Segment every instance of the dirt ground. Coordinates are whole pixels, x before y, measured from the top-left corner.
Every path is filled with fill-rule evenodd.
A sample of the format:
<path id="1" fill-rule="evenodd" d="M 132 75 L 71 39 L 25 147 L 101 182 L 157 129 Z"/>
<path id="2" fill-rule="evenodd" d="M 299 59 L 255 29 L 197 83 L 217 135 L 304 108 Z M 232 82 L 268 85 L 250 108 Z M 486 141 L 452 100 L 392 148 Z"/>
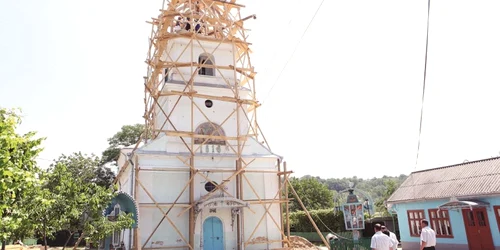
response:
<path id="1" fill-rule="evenodd" d="M 282 250 L 318 250 L 319 248 L 304 238 L 299 236 L 290 236 L 291 244 L 292 242 L 292 247 L 290 248 L 282 248 Z M 40 245 L 31 246 L 11 245 L 7 245 L 5 250 L 44 250 L 44 247 Z M 60 250 L 63 248 L 59 247 L 50 247 L 49 250 Z M 83 248 L 78 248 L 78 250 L 83 250 Z M 71 247 L 66 250 L 70 250 L 73 248 Z M 275 250 L 279 250 L 281 249 L 277 249 Z"/>
<path id="2" fill-rule="evenodd" d="M 292 248 L 289 249 L 298 250 L 317 250 L 318 248 L 313 244 L 306 239 L 302 237 L 298 236 L 290 236 L 290 239 L 292 244 Z"/>

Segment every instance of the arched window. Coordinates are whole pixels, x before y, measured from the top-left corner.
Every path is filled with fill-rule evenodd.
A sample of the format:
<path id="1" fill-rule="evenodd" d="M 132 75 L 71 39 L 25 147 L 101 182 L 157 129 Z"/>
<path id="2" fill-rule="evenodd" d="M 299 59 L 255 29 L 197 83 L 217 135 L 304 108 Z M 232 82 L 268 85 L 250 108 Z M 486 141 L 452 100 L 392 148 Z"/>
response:
<path id="1" fill-rule="evenodd" d="M 215 68 L 207 67 L 203 67 L 203 65 L 215 65 L 215 61 L 213 56 L 205 53 L 204 53 L 199 56 L 198 63 L 199 63 L 201 68 L 198 70 L 199 75 L 215 76 Z"/>
<path id="2" fill-rule="evenodd" d="M 200 124 L 197 128 L 196 127 L 195 134 L 213 136 L 225 136 L 225 134 L 221 126 L 217 124 L 208 122 L 207 122 Z M 225 145 L 227 141 L 220 139 L 199 138 L 195 138 L 195 144 L 202 144 L 202 143 L 214 145 Z"/>
<path id="3" fill-rule="evenodd" d="M 116 230 L 118 231 L 113 231 L 112 240 L 112 244 L 115 246 L 119 246 L 121 239 L 121 231 Z M 121 211 L 121 208 L 119 204 L 116 204 L 112 213 L 115 217 L 115 219 L 117 218 Z"/>

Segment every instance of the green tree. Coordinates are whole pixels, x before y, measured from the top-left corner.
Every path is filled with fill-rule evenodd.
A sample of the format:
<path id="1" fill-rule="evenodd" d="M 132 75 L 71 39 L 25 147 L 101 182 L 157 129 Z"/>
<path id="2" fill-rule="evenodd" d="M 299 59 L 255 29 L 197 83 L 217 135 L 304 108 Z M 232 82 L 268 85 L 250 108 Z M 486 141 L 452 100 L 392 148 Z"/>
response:
<path id="1" fill-rule="evenodd" d="M 138 142 L 142 134 L 145 129 L 143 124 L 136 124 L 134 125 L 126 125 L 122 126 L 121 130 L 114 135 L 108 139 L 109 146 L 102 154 L 101 160 L 101 164 L 114 163 L 118 159 L 121 147 L 127 147 L 134 144 Z"/>
<path id="2" fill-rule="evenodd" d="M 113 231 L 126 229 L 131 227 L 134 221 L 131 214 L 119 216 L 115 221 L 110 221 L 103 214 L 103 212 L 107 206 L 111 203 L 115 194 L 113 186 L 108 188 L 100 186 L 95 183 L 87 183 L 84 187 L 84 192 L 80 197 L 84 203 L 82 207 L 83 211 L 81 218 L 82 232 L 73 249 L 77 249 L 76 248 L 84 237 L 91 243 L 96 243 L 100 240 L 110 235 Z"/>
<path id="3" fill-rule="evenodd" d="M 66 166 L 71 175 L 80 178 L 84 182 L 91 182 L 95 183 L 100 186 L 109 187 L 114 179 L 115 176 L 111 169 L 101 164 L 101 161 L 98 156 L 93 155 L 95 154 L 87 155 L 79 152 L 68 155 L 62 154 L 55 162 L 52 166 L 59 164 L 62 164 Z"/>
<path id="4" fill-rule="evenodd" d="M 312 210 L 325 209 L 333 208 L 334 205 L 333 200 L 334 192 L 328 189 L 326 185 L 319 182 L 317 178 L 290 178 L 290 183 L 293 187 L 297 193 L 304 205 L 308 210 Z M 290 210 L 291 212 L 303 210 L 298 201 L 291 190 L 289 192 L 289 198 L 293 200 L 290 203 Z"/>
<path id="5" fill-rule="evenodd" d="M 85 192 L 85 186 L 88 182 L 85 175 L 75 175 L 74 171 L 70 171 L 66 166 L 60 162 L 52 165 L 49 169 L 40 174 L 40 178 L 43 182 L 32 201 L 36 204 L 31 211 L 32 217 L 35 225 L 37 225 L 37 231 L 41 232 L 45 245 L 47 249 L 47 238 L 52 238 L 54 233 L 60 230 L 72 228 L 72 223 L 79 221 L 83 211 L 84 202 L 82 199 L 82 193 Z M 70 231 L 71 234 L 75 233 Z"/>
<path id="6" fill-rule="evenodd" d="M 397 182 L 395 180 L 389 179 L 385 181 L 385 191 L 383 194 L 383 196 L 378 199 L 375 203 L 376 208 L 377 212 L 383 213 L 382 214 L 382 216 L 388 216 L 390 215 L 385 206 L 385 202 L 396 190 L 398 186 Z"/>
<path id="7" fill-rule="evenodd" d="M 28 194 L 28 191 L 37 185 L 36 174 L 37 170 L 35 158 L 37 157 L 41 150 L 40 146 L 44 138 L 34 139 L 36 133 L 32 132 L 22 135 L 16 133 L 16 129 L 21 122 L 21 118 L 17 110 L 10 110 L 2 108 L 0 111 L 0 219 L 0 239 L 2 242 L 2 249 L 5 249 L 6 241 L 11 239 L 17 233 L 29 231 L 27 228 L 23 227 L 23 223 L 28 219 L 22 208 L 23 203 Z"/>
<path id="8" fill-rule="evenodd" d="M 86 155 L 79 152 L 68 156 L 63 155 L 51 165 L 51 173 L 48 184 L 49 189 L 60 197 L 61 201 L 67 200 L 66 206 L 60 205 L 65 209 L 60 212 L 66 215 L 66 219 L 60 229 L 66 230 L 71 234 L 65 244 L 78 231 L 83 231 L 75 247 L 79 244 L 84 237 L 88 238 L 90 242 L 96 241 L 101 237 L 105 237 L 109 235 L 109 230 L 120 230 L 128 227 L 132 225 L 133 221 L 130 216 L 122 216 L 117 220 L 112 222 L 107 220 L 102 212 L 110 203 L 115 194 L 115 187 L 111 185 L 112 177 L 102 178 L 98 173 L 104 168 L 100 163 L 100 159 L 94 155 Z"/>

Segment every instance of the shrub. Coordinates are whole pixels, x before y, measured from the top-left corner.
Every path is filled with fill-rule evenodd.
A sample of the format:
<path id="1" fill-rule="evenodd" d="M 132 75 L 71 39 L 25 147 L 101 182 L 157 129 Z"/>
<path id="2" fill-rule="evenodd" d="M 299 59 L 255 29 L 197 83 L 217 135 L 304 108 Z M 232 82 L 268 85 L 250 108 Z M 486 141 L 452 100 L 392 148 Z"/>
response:
<path id="1" fill-rule="evenodd" d="M 313 210 L 309 211 L 310 214 L 313 220 L 316 224 L 321 232 L 327 232 L 331 231 L 336 232 L 340 232 L 345 231 L 344 221 L 342 212 L 334 212 L 333 209 L 322 209 L 318 210 Z M 290 213 L 290 225 L 298 232 L 315 232 L 314 226 L 312 224 L 304 211 L 299 211 Z"/>

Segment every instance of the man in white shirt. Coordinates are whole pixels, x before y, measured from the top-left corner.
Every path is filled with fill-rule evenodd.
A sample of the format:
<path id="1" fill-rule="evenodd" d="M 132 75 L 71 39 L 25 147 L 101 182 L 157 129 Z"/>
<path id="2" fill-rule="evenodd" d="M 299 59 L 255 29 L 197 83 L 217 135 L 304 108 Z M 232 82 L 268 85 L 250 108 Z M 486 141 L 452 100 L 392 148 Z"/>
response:
<path id="1" fill-rule="evenodd" d="M 387 235 L 390 239 L 392 243 L 391 250 L 397 250 L 398 246 L 398 244 L 397 240 L 395 240 L 391 238 L 390 237 L 389 231 L 382 231 L 383 234 Z"/>
<path id="2" fill-rule="evenodd" d="M 372 237 L 371 240 L 371 246 L 370 246 L 372 250 L 394 250 L 392 247 L 392 242 L 389 236 L 386 235 L 382 233 L 381 229 L 381 225 L 377 223 L 374 227 L 375 233 Z"/>
<path id="3" fill-rule="evenodd" d="M 382 232 L 386 232 L 385 231 L 389 232 L 389 235 L 392 240 L 396 242 L 397 245 L 399 245 L 399 242 L 396 235 L 392 232 L 387 229 L 386 226 L 382 225 L 381 228 L 382 228 Z"/>
<path id="4" fill-rule="evenodd" d="M 420 236 L 421 243 L 420 248 L 420 250 L 435 250 L 436 242 L 436 234 L 434 230 L 428 226 L 429 222 L 425 219 L 424 218 L 421 222 L 421 228 L 422 228 Z"/>

